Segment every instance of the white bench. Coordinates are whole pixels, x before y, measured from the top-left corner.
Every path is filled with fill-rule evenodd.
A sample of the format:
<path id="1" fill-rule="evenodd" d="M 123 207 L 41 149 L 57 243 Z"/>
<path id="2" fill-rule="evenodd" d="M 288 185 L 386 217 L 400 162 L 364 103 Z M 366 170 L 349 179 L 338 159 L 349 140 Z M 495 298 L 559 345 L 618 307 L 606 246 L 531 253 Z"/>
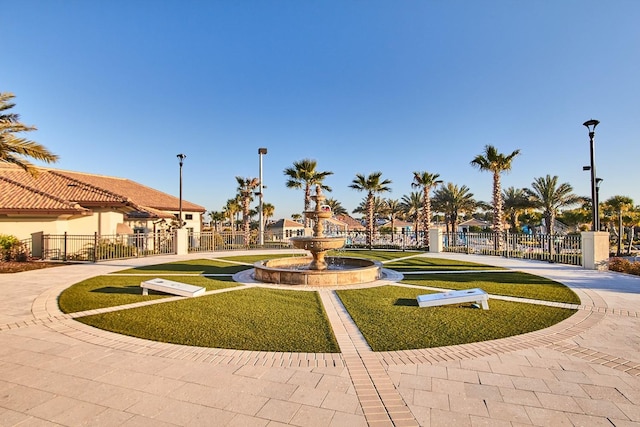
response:
<path id="1" fill-rule="evenodd" d="M 142 291 L 143 295 L 148 295 L 148 291 L 149 289 L 175 295 L 191 297 L 199 296 L 205 293 L 206 289 L 203 287 L 196 286 L 158 278 L 153 279 L 141 282 Z"/>
<path id="2" fill-rule="evenodd" d="M 418 296 L 417 299 L 419 307 L 429 307 L 453 304 L 469 303 L 470 302 L 481 305 L 484 310 L 488 310 L 488 295 L 484 290 L 477 288 L 472 289 L 452 291 L 447 292 L 422 295 Z"/>

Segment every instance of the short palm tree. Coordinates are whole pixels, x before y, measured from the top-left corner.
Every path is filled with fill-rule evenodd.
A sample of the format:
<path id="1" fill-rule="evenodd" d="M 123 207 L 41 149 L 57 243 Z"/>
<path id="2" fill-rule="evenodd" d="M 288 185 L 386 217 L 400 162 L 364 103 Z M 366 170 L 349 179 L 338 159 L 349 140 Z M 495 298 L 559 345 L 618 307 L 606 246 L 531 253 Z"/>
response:
<path id="1" fill-rule="evenodd" d="M 490 171 L 493 175 L 493 197 L 492 201 L 494 213 L 493 216 L 493 231 L 501 234 L 504 230 L 503 207 L 501 185 L 501 173 L 511 171 L 512 160 L 520 154 L 520 150 L 515 150 L 510 154 L 506 155 L 498 152 L 495 146 L 490 145 L 486 145 L 483 153 L 478 155 L 471 161 L 471 165 L 478 168 L 481 171 Z"/>
<path id="2" fill-rule="evenodd" d="M 344 215 L 348 213 L 348 211 L 343 207 L 339 201 L 333 198 L 328 198 L 325 200 L 325 204 L 331 208 L 331 211 L 333 215 Z"/>
<path id="3" fill-rule="evenodd" d="M 633 201 L 630 197 L 617 195 L 606 200 L 603 204 L 603 210 L 606 215 L 612 218 L 615 217 L 618 223 L 617 230 L 618 228 L 617 251 L 616 256 L 621 256 L 622 252 L 622 245 L 624 222 L 624 217 L 634 210 Z"/>
<path id="4" fill-rule="evenodd" d="M 225 218 L 225 214 L 224 212 L 216 211 L 210 211 L 209 214 L 211 220 L 212 228 L 214 231 L 218 231 L 219 225 Z"/>
<path id="5" fill-rule="evenodd" d="M 396 199 L 386 199 L 385 202 L 386 207 L 385 212 L 387 218 L 389 219 L 391 228 L 391 241 L 394 242 L 395 224 L 395 220 L 401 217 L 403 213 L 403 208 L 400 202 Z"/>
<path id="6" fill-rule="evenodd" d="M 433 188 L 442 183 L 442 181 L 438 179 L 440 174 L 434 174 L 424 171 L 422 172 L 414 172 L 413 181 L 411 184 L 412 188 L 418 188 L 422 189 L 422 218 L 424 234 L 424 246 L 429 247 L 429 231 L 431 220 L 431 208 L 430 193 Z"/>
<path id="7" fill-rule="evenodd" d="M 313 186 L 318 186 L 328 192 L 332 191 L 330 187 L 323 184 L 324 179 L 334 172 L 326 171 L 321 172 L 316 170 L 317 166 L 317 161 L 310 159 L 304 159 L 293 163 L 293 167 L 285 168 L 284 173 L 288 178 L 286 182 L 287 188 L 299 189 L 304 188 L 304 211 L 310 210 L 311 200 L 311 190 Z M 310 219 L 305 218 L 305 226 L 310 227 Z"/>
<path id="8" fill-rule="evenodd" d="M 531 204 L 524 189 L 517 189 L 513 187 L 509 187 L 503 191 L 503 208 L 505 216 L 507 217 L 510 225 L 510 232 L 515 233 L 518 231 L 518 218 L 519 214 L 531 206 Z"/>
<path id="9" fill-rule="evenodd" d="M 267 226 L 266 225 L 271 217 L 273 217 L 275 211 L 275 207 L 273 204 L 269 203 L 263 203 L 262 210 L 263 212 L 264 222 L 263 226 Z"/>
<path id="10" fill-rule="evenodd" d="M 229 220 L 231 227 L 232 231 L 236 230 L 235 224 L 236 226 L 236 215 L 243 210 L 238 197 L 232 199 L 228 199 L 223 209 L 223 211 Z"/>
<path id="11" fill-rule="evenodd" d="M 356 178 L 352 182 L 349 187 L 358 191 L 363 191 L 367 192 L 367 211 L 366 215 L 367 241 L 368 246 L 371 247 L 374 230 L 374 200 L 375 194 L 390 192 L 391 188 L 389 186 L 392 182 L 387 179 L 382 179 L 382 172 L 375 172 L 366 177 L 361 174 L 356 174 Z"/>
<path id="12" fill-rule="evenodd" d="M 420 217 L 422 210 L 422 198 L 420 192 L 412 192 L 408 195 L 403 195 L 400 202 L 405 219 L 413 222 L 414 226 L 414 230 L 416 233 L 416 238 L 419 230 Z"/>
<path id="13" fill-rule="evenodd" d="M 245 247 L 249 248 L 250 240 L 250 221 L 251 219 L 250 204 L 253 199 L 254 191 L 259 184 L 259 178 L 244 178 L 236 175 L 238 186 L 237 192 L 239 193 L 242 206 L 242 214 L 244 241 Z"/>
<path id="14" fill-rule="evenodd" d="M 566 207 L 582 202 L 582 198 L 572 193 L 573 189 L 571 185 L 567 183 L 558 184 L 558 176 L 553 176 L 547 175 L 544 177 L 537 177 L 531 185 L 531 189 L 524 189 L 533 207 L 541 210 L 544 220 L 547 234 L 553 234 L 555 221 L 560 209 Z"/>
<path id="15" fill-rule="evenodd" d="M 460 187 L 450 182 L 440 187 L 434 192 L 433 202 L 438 211 L 444 213 L 447 230 L 448 232 L 451 225 L 451 231 L 456 232 L 459 215 L 466 213 L 471 213 L 475 210 L 477 203 L 473 197 L 474 196 L 465 185 Z"/>
<path id="16" fill-rule="evenodd" d="M 36 127 L 25 125 L 20 122 L 20 116 L 15 113 L 9 113 L 8 110 L 12 109 L 15 105 L 11 100 L 16 96 L 11 93 L 0 93 L 0 162 L 17 165 L 34 176 L 38 175 L 38 169 L 25 158 L 31 158 L 48 163 L 56 162 L 59 157 L 40 144 L 18 136 L 17 135 L 22 133 L 36 130 Z"/>

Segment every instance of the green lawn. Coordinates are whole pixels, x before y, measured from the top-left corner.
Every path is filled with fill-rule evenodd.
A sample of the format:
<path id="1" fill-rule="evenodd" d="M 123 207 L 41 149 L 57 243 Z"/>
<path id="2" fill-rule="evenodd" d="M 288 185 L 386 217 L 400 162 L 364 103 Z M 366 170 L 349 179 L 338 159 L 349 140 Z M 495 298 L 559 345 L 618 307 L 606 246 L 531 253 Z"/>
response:
<path id="1" fill-rule="evenodd" d="M 163 298 L 169 295 L 153 291 L 147 296 L 142 296 L 141 281 L 157 278 L 161 278 L 203 287 L 209 290 L 240 286 L 229 278 L 211 278 L 199 276 L 163 276 L 159 275 L 139 276 L 114 276 L 106 275 L 91 278 L 75 284 L 63 291 L 58 299 L 60 309 L 65 313 L 70 313 L 95 309 L 123 305 L 153 299 Z"/>
<path id="2" fill-rule="evenodd" d="M 415 257 L 413 258 L 385 263 L 384 267 L 403 272 L 418 271 L 447 271 L 470 270 L 502 270 L 502 268 L 488 265 L 462 261 L 427 257 Z"/>
<path id="3" fill-rule="evenodd" d="M 196 346 L 264 351 L 307 352 L 338 352 L 338 346 L 329 325 L 318 294 L 314 292 L 304 292 L 258 288 L 249 288 L 240 290 L 133 309 L 83 317 L 78 321 L 103 329 L 123 334 L 157 341 Z"/>
<path id="4" fill-rule="evenodd" d="M 252 350 L 315 352 L 337 352 L 338 348 L 317 293 L 259 288 L 242 288 L 234 291 L 85 317 L 78 320 L 102 329 L 153 340 L 199 346 Z M 340 297 L 373 349 L 378 351 L 433 347 L 501 338 L 545 328 L 570 316 L 574 311 L 545 306 L 490 300 L 490 310 L 450 306 L 423 308 L 417 306 L 416 297 L 431 291 L 393 286 L 337 291 Z M 141 295 L 140 281 L 157 277 L 205 287 L 209 290 L 241 286 L 228 277 L 203 276 L 203 274 L 232 274 L 246 269 L 259 260 L 301 255 L 283 254 L 231 256 L 222 259 L 201 259 L 140 267 L 117 272 L 130 275 L 109 275 L 92 278 L 71 286 L 60 295 L 59 304 L 62 312 L 69 313 L 122 305 L 151 299 L 166 298 L 166 294 Z M 366 258 L 388 262 L 385 267 L 407 272 L 472 270 L 466 273 L 406 274 L 403 283 L 435 288 L 456 289 L 481 288 L 492 294 L 571 303 L 580 303 L 575 293 L 563 285 L 541 277 L 514 271 L 479 272 L 492 268 L 486 265 L 420 256 L 421 252 L 379 251 L 335 251 L 332 255 Z"/>
<path id="5" fill-rule="evenodd" d="M 566 319 L 573 314 L 575 310 L 494 300 L 489 301 L 490 310 L 474 309 L 470 304 L 458 306 L 453 305 L 425 308 L 419 308 L 416 299 L 418 295 L 430 293 L 416 289 L 403 288 L 392 286 L 338 291 L 339 296 L 351 316 L 371 347 L 375 351 L 389 351 L 446 346 L 496 339 L 525 333 L 545 328 Z"/>
<path id="6" fill-rule="evenodd" d="M 557 282 L 537 276 L 521 272 L 510 271 L 492 273 L 488 272 L 468 273 L 427 274 L 406 276 L 402 283 L 432 287 L 459 290 L 463 289 L 480 288 L 491 294 L 517 297 L 575 304 L 580 304 L 579 297 L 569 288 Z"/>

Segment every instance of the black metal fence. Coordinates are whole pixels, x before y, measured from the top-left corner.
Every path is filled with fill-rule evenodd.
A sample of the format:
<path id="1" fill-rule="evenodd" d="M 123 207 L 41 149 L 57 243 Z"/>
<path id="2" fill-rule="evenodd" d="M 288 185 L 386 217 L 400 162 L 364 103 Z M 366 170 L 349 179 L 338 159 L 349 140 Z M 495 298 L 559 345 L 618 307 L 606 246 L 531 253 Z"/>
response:
<path id="1" fill-rule="evenodd" d="M 175 253 L 175 234 L 168 232 L 160 232 L 158 233 L 141 233 L 122 235 L 99 235 L 95 233 L 91 235 L 73 235 L 65 233 L 60 235 L 41 235 L 42 241 L 40 243 L 41 251 L 34 251 L 34 256 L 38 256 L 45 260 L 74 261 L 86 261 L 95 262 L 101 260 L 131 258 Z M 34 247 L 39 246 L 35 242 Z"/>
<path id="2" fill-rule="evenodd" d="M 582 247 L 580 235 L 556 235 L 538 234 L 534 235 L 502 233 L 446 233 L 443 237 L 443 251 L 450 252 L 502 256 L 512 258 L 534 259 L 573 265 L 582 265 Z"/>
<path id="3" fill-rule="evenodd" d="M 97 262 L 103 260 L 142 257 L 177 253 L 176 232 L 158 232 L 121 235 L 71 235 L 66 233 L 61 235 L 40 235 L 41 242 L 37 242 L 35 238 L 27 243 L 33 256 L 48 260 Z M 444 233 L 443 238 L 443 251 L 471 254 L 478 254 L 541 260 L 577 265 L 582 263 L 581 235 L 536 235 L 501 233 Z M 289 239 L 266 233 L 263 246 L 259 244 L 257 233 L 253 233 L 247 243 L 243 232 L 192 232 L 187 234 L 187 249 L 189 253 L 220 251 L 263 249 L 289 249 L 293 247 Z M 365 231 L 334 234 L 335 236 L 345 237 L 345 249 L 427 250 L 423 232 L 383 233 L 375 233 L 370 240 Z"/>

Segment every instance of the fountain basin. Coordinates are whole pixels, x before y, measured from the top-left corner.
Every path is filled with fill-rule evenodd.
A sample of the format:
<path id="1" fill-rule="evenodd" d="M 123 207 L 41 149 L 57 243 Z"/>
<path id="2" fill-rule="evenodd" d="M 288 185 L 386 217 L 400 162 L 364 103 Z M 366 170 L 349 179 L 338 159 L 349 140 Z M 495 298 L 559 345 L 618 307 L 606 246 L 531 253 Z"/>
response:
<path id="1" fill-rule="evenodd" d="M 323 270 L 315 270 L 305 268 L 313 261 L 313 257 L 293 257 L 291 258 L 280 258 L 256 262 L 254 266 L 254 278 L 259 281 L 269 283 L 295 285 L 320 286 L 335 286 L 348 285 L 372 282 L 378 280 L 382 277 L 382 266 L 380 262 L 361 258 L 339 257 L 325 257 L 330 268 Z"/>

